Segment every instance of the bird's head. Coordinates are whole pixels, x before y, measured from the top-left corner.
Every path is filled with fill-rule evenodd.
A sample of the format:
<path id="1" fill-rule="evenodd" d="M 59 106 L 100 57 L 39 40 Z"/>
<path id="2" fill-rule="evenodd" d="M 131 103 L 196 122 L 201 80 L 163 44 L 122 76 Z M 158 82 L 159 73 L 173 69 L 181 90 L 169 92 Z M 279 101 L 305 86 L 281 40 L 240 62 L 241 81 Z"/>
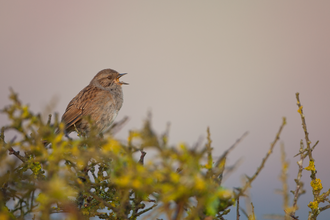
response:
<path id="1" fill-rule="evenodd" d="M 115 86 L 120 85 L 118 86 L 124 85 L 128 85 L 128 83 L 120 81 L 119 79 L 124 75 L 128 73 L 123 73 L 121 74 L 114 70 L 110 69 L 104 69 L 97 73 L 95 77 L 92 79 L 91 84 L 98 84 L 105 88 L 112 86 Z"/>

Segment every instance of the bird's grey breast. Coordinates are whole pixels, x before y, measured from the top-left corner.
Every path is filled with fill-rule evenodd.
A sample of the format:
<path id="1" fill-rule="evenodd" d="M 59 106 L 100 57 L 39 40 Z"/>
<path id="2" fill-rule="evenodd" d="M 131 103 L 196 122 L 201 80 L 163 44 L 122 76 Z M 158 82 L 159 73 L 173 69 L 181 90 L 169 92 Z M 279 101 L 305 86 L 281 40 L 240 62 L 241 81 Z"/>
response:
<path id="1" fill-rule="evenodd" d="M 103 121 L 103 125 L 101 129 L 101 132 L 106 132 L 111 126 L 115 119 L 118 114 L 118 112 L 122 106 L 123 102 L 123 94 L 121 88 L 114 90 L 107 91 L 109 92 L 109 100 L 104 102 L 104 110 L 101 117 L 102 121 Z"/>

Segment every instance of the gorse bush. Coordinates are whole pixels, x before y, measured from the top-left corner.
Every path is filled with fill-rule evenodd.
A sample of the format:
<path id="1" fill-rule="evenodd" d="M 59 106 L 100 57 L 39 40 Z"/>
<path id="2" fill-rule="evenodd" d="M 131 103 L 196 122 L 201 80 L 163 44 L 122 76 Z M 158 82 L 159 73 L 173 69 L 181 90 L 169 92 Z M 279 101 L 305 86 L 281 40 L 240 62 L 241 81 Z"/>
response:
<path id="1" fill-rule="evenodd" d="M 210 131 L 207 129 L 207 142 L 205 146 L 192 148 L 184 144 L 173 146 L 168 145 L 168 130 L 159 136 L 152 130 L 150 118 L 145 121 L 143 127 L 138 130 L 132 130 L 128 135 L 127 141 L 123 142 L 115 138 L 111 132 L 104 135 L 98 135 L 93 128 L 87 138 L 80 133 L 78 139 L 67 138 L 64 132 L 64 124 L 59 122 L 56 114 L 51 125 L 51 116 L 47 122 L 42 121 L 40 115 L 33 114 L 27 105 L 23 105 L 18 99 L 17 94 L 11 92 L 10 98 L 12 103 L 1 111 L 9 117 L 10 124 L 1 128 L 0 145 L 0 219 L 49 219 L 53 218 L 78 219 L 88 219 L 93 216 L 102 219 L 158 219 L 162 218 L 171 219 L 224 219 L 232 206 L 237 202 L 237 216 L 239 220 L 239 199 L 250 186 L 261 170 L 275 145 L 285 124 L 285 118 L 269 151 L 254 175 L 247 177 L 243 187 L 234 190 L 222 187 L 222 180 L 226 165 L 226 158 L 228 154 L 241 140 L 245 134 L 217 160 L 213 160 Z M 317 204 L 327 201 L 328 192 L 324 194 L 320 194 L 322 186 L 316 177 L 312 180 L 315 187 L 314 199 L 309 205 L 311 209 L 310 216 L 314 220 L 321 210 Z M 292 207 L 284 207 L 287 218 L 296 218 L 295 213 L 297 206 L 295 202 Z M 296 200 L 303 192 L 300 178 L 296 179 L 297 188 L 294 192 Z M 313 147 L 307 146 L 306 149 L 302 148 L 299 155 L 304 158 L 311 153 Z M 153 151 L 153 160 L 143 161 L 147 151 Z M 12 140 L 5 139 L 5 133 L 12 131 L 16 134 Z M 254 212 L 247 214 L 249 219 L 255 219 Z M 309 170 L 315 170 L 310 162 Z"/>

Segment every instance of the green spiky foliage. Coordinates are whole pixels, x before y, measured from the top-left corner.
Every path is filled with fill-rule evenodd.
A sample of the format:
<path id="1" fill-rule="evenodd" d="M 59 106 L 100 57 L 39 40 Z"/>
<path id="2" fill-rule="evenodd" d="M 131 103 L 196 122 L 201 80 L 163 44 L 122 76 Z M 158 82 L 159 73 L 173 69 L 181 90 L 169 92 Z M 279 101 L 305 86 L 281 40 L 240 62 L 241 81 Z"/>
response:
<path id="1" fill-rule="evenodd" d="M 187 145 L 169 146 L 167 132 L 159 136 L 152 130 L 150 118 L 146 120 L 142 129 L 130 131 L 127 141 L 120 141 L 110 134 L 101 136 L 92 131 L 88 137 L 81 136 L 75 139 L 66 138 L 64 131 L 64 124 L 60 123 L 56 114 L 53 121 L 43 122 L 40 116 L 31 112 L 28 105 L 21 104 L 16 93 L 11 92 L 10 99 L 12 104 L 2 109 L 2 113 L 7 115 L 10 123 L 2 128 L 0 139 L 0 219 L 50 219 L 59 215 L 66 219 L 88 219 L 96 216 L 102 219 L 157 219 L 161 215 L 171 219 L 203 219 L 207 218 L 220 219 L 227 213 L 235 201 L 235 196 L 232 190 L 223 188 L 220 181 L 224 168 L 224 160 L 214 164 L 210 136 L 208 132 L 208 141 L 205 147 L 191 149 Z M 144 157 L 148 151 L 153 152 L 153 160 L 144 161 Z M 7 140 L 6 133 L 14 133 L 14 138 Z"/>

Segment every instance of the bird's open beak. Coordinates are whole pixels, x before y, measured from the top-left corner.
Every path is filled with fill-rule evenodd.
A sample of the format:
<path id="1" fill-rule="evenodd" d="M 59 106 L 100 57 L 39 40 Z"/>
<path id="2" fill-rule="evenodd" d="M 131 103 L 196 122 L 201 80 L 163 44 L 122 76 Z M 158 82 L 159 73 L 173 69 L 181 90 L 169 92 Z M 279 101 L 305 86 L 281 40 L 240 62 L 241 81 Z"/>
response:
<path id="1" fill-rule="evenodd" d="M 118 80 L 119 84 L 124 85 L 129 85 L 129 84 L 125 82 L 119 81 L 119 77 L 120 78 L 128 73 L 121 73 L 123 74 L 119 74 L 117 78 L 117 82 Z"/>

